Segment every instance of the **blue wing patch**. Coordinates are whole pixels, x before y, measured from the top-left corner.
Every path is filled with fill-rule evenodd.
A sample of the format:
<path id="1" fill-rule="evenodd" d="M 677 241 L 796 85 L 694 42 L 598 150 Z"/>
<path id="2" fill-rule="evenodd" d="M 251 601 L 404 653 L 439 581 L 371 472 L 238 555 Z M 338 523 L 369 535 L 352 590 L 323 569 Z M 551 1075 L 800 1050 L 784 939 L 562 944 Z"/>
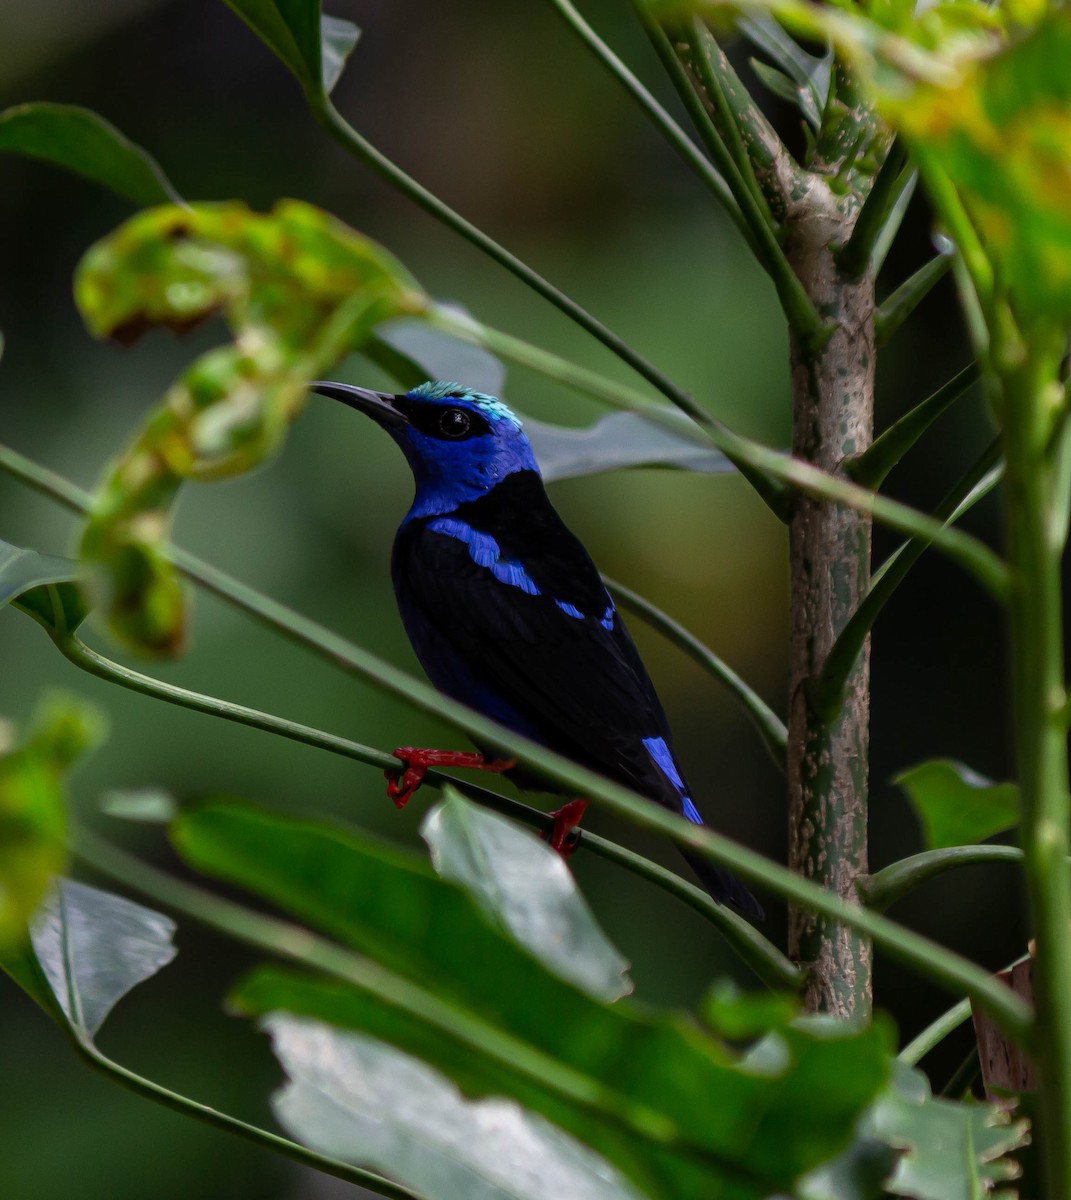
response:
<path id="1" fill-rule="evenodd" d="M 664 738 L 660 737 L 644 738 L 642 743 L 654 762 L 678 792 L 682 805 L 682 814 L 690 821 L 698 825 L 703 825 L 702 819 L 690 798 L 685 793 L 685 786 Z"/>

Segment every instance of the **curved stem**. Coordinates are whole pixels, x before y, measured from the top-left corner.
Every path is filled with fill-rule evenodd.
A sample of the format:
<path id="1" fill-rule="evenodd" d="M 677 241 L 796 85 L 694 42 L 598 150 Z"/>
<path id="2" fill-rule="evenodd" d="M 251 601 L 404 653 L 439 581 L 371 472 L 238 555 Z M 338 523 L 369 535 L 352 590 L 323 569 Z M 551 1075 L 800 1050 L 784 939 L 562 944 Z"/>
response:
<path id="1" fill-rule="evenodd" d="M 76 666 L 104 680 L 159 700 L 257 729 L 386 770 L 398 767 L 398 761 L 392 755 L 329 733 L 238 704 L 178 687 L 111 661 L 73 637 L 56 641 L 60 651 Z M 678 898 L 709 921 L 757 976 L 771 987 L 799 987 L 800 973 L 794 964 L 742 917 L 716 902 L 701 889 L 657 863 L 589 831 L 582 830 L 577 845 L 636 874 Z M 549 830 L 554 822 L 550 815 L 512 798 L 437 772 L 429 772 L 425 783 L 436 788 L 448 782 L 486 806 L 536 828 Z"/>
<path id="2" fill-rule="evenodd" d="M 750 686 L 717 655 L 689 631 L 660 609 L 624 585 L 603 576 L 603 581 L 614 598 L 635 613 L 723 683 L 740 702 L 757 728 L 770 755 L 782 773 L 786 770 L 787 732 L 784 723 Z"/>
<path id="3" fill-rule="evenodd" d="M 133 1072 L 103 1055 L 93 1043 L 68 1027 L 70 1035 L 77 1051 L 91 1067 L 113 1081 L 140 1095 L 181 1113 L 265 1147 L 321 1172 L 361 1187 L 392 1200 L 421 1200 L 420 1195 L 392 1180 L 338 1159 L 323 1155 L 301 1144 L 246 1122 L 184 1096 Z"/>
<path id="4" fill-rule="evenodd" d="M 969 1000 L 963 1000 L 944 1012 L 905 1046 L 897 1056 L 899 1060 L 909 1065 L 915 1065 L 928 1053 L 957 1028 L 971 1018 L 971 1004 Z"/>
<path id="5" fill-rule="evenodd" d="M 859 888 L 864 903 L 871 909 L 882 912 L 920 885 L 946 872 L 960 867 L 993 863 L 1022 863 L 1023 855 L 1021 848 L 1005 845 L 975 845 L 943 848 L 922 852 L 896 862 L 870 876 Z"/>

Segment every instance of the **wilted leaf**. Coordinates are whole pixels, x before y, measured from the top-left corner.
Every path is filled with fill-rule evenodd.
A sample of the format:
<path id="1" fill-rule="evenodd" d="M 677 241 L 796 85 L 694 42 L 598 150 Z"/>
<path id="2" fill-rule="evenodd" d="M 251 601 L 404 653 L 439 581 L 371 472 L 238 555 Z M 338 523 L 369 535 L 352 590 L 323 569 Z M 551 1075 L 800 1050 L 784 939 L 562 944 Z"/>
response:
<path id="1" fill-rule="evenodd" d="M 234 1001 L 244 1011 L 258 1016 L 282 1010 L 368 1033 L 441 1069 L 469 1095 L 505 1095 L 577 1136 L 657 1196 L 763 1200 L 837 1152 L 886 1077 L 889 1033 L 883 1022 L 862 1031 L 846 1027 L 780 1029 L 775 1054 L 761 1063 L 739 1057 L 688 1019 L 651 1014 L 625 1001 L 605 1005 L 556 977 L 494 928 L 463 891 L 437 878 L 416 860 L 344 832 L 233 806 L 214 804 L 184 814 L 173 826 L 176 846 L 191 865 L 247 887 L 351 947 L 375 965 L 338 980 L 313 979 L 277 970 L 261 970 L 239 988 Z"/>
<path id="2" fill-rule="evenodd" d="M 24 738 L 15 745 L 11 726 L 6 726 L 0 747 L 0 955 L 15 951 L 26 939 L 28 922 L 57 874 L 66 866 L 64 777 L 74 761 L 99 739 L 102 727 L 95 711 L 72 697 L 55 696 L 45 703 Z"/>
<path id="3" fill-rule="evenodd" d="M 69 879 L 61 879 L 34 919 L 32 926 L 32 946 L 51 988 L 68 1021 L 79 1035 L 91 1041 L 116 1003 L 134 987 L 168 964 L 176 955 L 172 941 L 176 926 L 170 918 L 123 898 Z"/>
<path id="4" fill-rule="evenodd" d="M 226 0 L 227 4 L 258 35 L 297 78 L 311 99 L 321 98 L 332 91 L 359 36 L 359 29 L 349 21 L 321 15 L 320 0 Z"/>
<path id="5" fill-rule="evenodd" d="M 960 763 L 950 760 L 939 759 L 925 762 L 900 773 L 893 779 L 905 792 L 921 824 L 927 849 L 933 849 L 974 844 L 1017 825 L 1020 818 L 1018 786 L 1011 783 L 995 783 Z"/>
<path id="6" fill-rule="evenodd" d="M 627 975 L 628 962 L 609 941 L 585 901 L 563 859 L 534 834 L 499 815 L 466 800 L 455 790 L 447 787 L 444 800 L 428 812 L 420 831 L 430 849 L 433 866 L 439 875 L 463 886 L 487 915 L 554 972 L 601 999 L 613 1001 L 633 990 Z"/>
<path id="7" fill-rule="evenodd" d="M 269 215 L 256 214 L 239 204 L 154 209 L 138 215 L 88 251 L 76 276 L 76 300 L 94 334 L 130 341 L 155 324 L 185 330 L 218 310 L 234 334 L 234 342 L 206 353 L 177 381 L 100 487 L 81 547 L 93 595 L 120 637 L 137 649 L 174 653 L 184 634 L 184 604 L 178 578 L 163 554 L 172 503 L 184 478 L 217 478 L 250 470 L 275 451 L 306 399 L 306 387 L 347 353 L 360 347 L 374 325 L 395 313 L 419 311 L 425 302 L 416 284 L 389 253 L 303 202 L 283 201 Z"/>
<path id="8" fill-rule="evenodd" d="M 946 175 L 957 188 L 983 238 L 986 249 L 1018 310 L 1056 320 L 1071 318 L 1071 70 L 1071 13 L 1055 9 L 1032 33 L 980 61 L 966 65 L 953 84 L 924 83 L 886 107 L 912 143 L 924 172 Z"/>
<path id="9" fill-rule="evenodd" d="M 0 114 L 0 152 L 16 153 L 63 167 L 107 188 L 140 206 L 178 201 L 179 197 L 153 158 L 98 115 L 81 107 L 49 103 L 29 103 L 11 107 Z"/>
<path id="10" fill-rule="evenodd" d="M 640 1195 L 610 1164 L 545 1120 L 504 1099 L 466 1100 L 451 1082 L 415 1058 L 362 1035 L 338 1030 L 318 1022 L 276 1014 L 264 1022 L 290 1082 L 272 1098 L 275 1114 L 292 1135 L 323 1153 L 381 1171 L 435 1200 L 544 1200 L 548 1197 L 567 1197 L 571 1200 L 633 1200 Z"/>

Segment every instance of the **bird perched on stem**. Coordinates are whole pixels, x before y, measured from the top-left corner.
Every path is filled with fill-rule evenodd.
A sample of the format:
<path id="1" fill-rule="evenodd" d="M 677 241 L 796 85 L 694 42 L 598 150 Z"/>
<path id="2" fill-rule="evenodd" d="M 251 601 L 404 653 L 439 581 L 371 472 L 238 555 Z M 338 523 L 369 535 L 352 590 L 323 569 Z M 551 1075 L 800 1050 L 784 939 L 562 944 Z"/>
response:
<path id="1" fill-rule="evenodd" d="M 564 524 L 547 497 L 533 451 L 517 417 L 499 399 L 449 382 L 428 382 L 398 396 L 333 382 L 316 382 L 313 390 L 363 412 L 387 430 L 405 454 L 416 482 L 415 498 L 395 537 L 392 562 L 393 585 L 404 627 L 422 666 L 437 689 L 523 735 L 658 802 L 697 824 L 703 824 L 674 754 L 668 722 L 645 667 L 586 549 Z M 523 784 L 523 772 L 514 762 L 480 754 L 403 747 L 394 752 L 402 764 L 387 790 L 398 805 L 404 805 L 432 765 L 509 772 Z M 730 903 L 749 916 L 762 916 L 760 904 L 730 873 L 685 850 L 685 856 L 715 900 Z M 586 801 L 578 798 L 554 812 L 551 846 L 567 854 Z"/>

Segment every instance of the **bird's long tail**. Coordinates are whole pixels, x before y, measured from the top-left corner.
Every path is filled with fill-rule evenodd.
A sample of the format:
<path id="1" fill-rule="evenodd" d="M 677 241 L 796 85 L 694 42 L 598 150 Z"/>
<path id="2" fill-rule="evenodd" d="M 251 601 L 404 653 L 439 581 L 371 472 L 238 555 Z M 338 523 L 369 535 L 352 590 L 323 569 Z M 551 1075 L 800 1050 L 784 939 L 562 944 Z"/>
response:
<path id="1" fill-rule="evenodd" d="M 692 851 L 682 849 L 683 856 L 700 880 L 703 886 L 718 903 L 731 905 L 744 915 L 759 920 L 764 919 L 765 914 L 762 906 L 750 892 L 734 875 Z"/>

